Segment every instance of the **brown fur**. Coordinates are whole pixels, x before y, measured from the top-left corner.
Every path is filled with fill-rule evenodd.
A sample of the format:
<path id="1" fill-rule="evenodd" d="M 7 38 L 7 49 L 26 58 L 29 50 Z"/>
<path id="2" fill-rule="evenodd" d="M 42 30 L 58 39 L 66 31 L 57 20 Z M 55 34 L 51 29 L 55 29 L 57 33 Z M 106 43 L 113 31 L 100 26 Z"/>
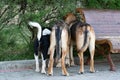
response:
<path id="1" fill-rule="evenodd" d="M 79 73 L 83 73 L 84 71 L 84 61 L 83 54 L 85 50 L 89 47 L 90 55 L 91 55 L 90 68 L 90 72 L 94 72 L 95 71 L 94 68 L 94 58 L 95 44 L 95 35 L 93 27 L 88 24 L 80 22 L 81 21 L 75 21 L 77 20 L 76 16 L 72 13 L 68 13 L 64 18 L 65 22 L 68 24 L 71 31 L 71 41 L 72 43 L 70 44 L 75 44 L 77 48 L 79 59 L 80 57 L 80 68 Z M 88 31 L 87 36 L 86 36 L 84 37 L 85 33 L 85 31 Z M 87 39 L 86 42 L 83 40 L 86 40 L 83 38 L 87 37 L 85 38 Z M 73 34 L 74 32 L 74 36 L 72 36 Z M 85 43 L 85 44 L 84 46 L 84 41 Z"/>
<path id="2" fill-rule="evenodd" d="M 79 13 L 80 19 L 80 21 L 85 23 L 86 21 L 86 19 L 83 11 L 82 8 L 76 8 L 76 13 Z"/>
<path id="3" fill-rule="evenodd" d="M 48 69 L 48 75 L 52 75 L 53 73 L 53 68 L 54 58 L 53 57 L 56 44 L 55 31 L 57 26 L 61 28 L 62 32 L 61 33 L 61 41 L 60 46 L 62 54 L 61 60 L 62 74 L 67 76 L 68 75 L 69 75 L 67 71 L 65 65 L 65 61 L 64 63 L 65 59 L 65 58 L 69 50 L 69 38 L 68 29 L 67 25 L 63 22 L 60 23 L 60 26 L 58 23 L 60 22 L 57 23 L 53 26 L 50 38 L 50 50 L 49 48 L 50 59 Z"/>

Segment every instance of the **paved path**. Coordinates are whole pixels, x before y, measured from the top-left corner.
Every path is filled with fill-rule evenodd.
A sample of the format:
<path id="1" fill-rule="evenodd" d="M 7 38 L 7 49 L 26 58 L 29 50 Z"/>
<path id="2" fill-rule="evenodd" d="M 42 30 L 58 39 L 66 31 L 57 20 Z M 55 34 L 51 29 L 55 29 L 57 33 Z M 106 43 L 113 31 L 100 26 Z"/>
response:
<path id="1" fill-rule="evenodd" d="M 53 76 L 47 76 L 47 75 L 35 72 L 34 69 L 30 68 L 19 69 L 11 70 L 12 71 L 8 70 L 9 71 L 5 70 L 4 72 L 4 70 L 0 72 L 0 80 L 120 80 L 120 61 L 116 61 L 115 63 L 117 70 L 116 72 L 109 71 L 108 68 L 109 70 L 109 64 L 108 66 L 107 62 L 96 62 L 95 65 L 96 72 L 94 73 L 89 73 L 89 66 L 86 65 L 85 68 L 85 73 L 83 74 L 78 74 L 79 66 L 76 66 L 68 68 L 68 72 L 70 73 L 70 76 L 62 76 L 61 73 L 61 68 L 54 68 L 54 71 Z"/>

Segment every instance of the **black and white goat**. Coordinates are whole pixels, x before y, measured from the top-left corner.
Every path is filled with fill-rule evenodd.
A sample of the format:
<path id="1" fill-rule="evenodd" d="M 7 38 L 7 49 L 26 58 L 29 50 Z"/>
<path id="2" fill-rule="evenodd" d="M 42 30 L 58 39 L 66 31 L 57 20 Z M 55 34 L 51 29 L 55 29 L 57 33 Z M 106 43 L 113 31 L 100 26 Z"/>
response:
<path id="1" fill-rule="evenodd" d="M 40 71 L 39 64 L 39 53 L 37 52 L 40 52 L 42 60 L 42 66 L 41 73 L 46 73 L 46 69 L 45 71 L 46 65 L 46 60 L 48 55 L 48 51 L 50 43 L 50 35 L 51 31 L 47 28 L 44 28 L 42 31 L 42 28 L 39 23 L 35 22 L 30 22 L 28 23 L 31 28 L 35 27 L 39 30 L 37 30 L 37 34 L 34 40 L 34 56 L 36 63 L 36 67 L 35 71 L 38 72 Z"/>

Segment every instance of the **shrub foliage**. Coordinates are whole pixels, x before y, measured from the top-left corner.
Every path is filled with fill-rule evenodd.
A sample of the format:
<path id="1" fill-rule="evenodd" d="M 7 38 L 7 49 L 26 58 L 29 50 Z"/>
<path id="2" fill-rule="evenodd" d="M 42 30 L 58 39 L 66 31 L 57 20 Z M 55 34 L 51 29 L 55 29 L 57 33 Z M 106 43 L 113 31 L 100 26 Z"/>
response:
<path id="1" fill-rule="evenodd" d="M 62 19 L 64 14 L 65 15 L 68 12 L 74 11 L 76 7 L 90 8 L 105 9 L 119 9 L 120 7 L 120 1 L 118 0 L 1 0 L 0 5 L 0 60 L 4 61 L 5 60 L 10 60 L 29 59 L 33 59 L 33 48 L 31 38 L 31 34 L 27 26 L 27 22 L 31 20 L 32 21 L 36 21 L 40 23 L 42 27 L 52 27 L 52 26 L 56 20 Z M 49 23 L 46 23 L 46 21 L 49 21 Z"/>

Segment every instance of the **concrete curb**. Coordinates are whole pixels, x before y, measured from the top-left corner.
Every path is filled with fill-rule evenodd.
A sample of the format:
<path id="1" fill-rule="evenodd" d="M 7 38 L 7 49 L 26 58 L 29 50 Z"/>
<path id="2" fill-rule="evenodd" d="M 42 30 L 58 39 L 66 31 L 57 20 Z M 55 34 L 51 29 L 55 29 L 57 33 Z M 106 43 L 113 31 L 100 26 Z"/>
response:
<path id="1" fill-rule="evenodd" d="M 0 70 L 12 70 L 15 69 L 13 70 L 17 69 L 15 70 L 20 69 L 26 69 L 35 68 L 35 60 L 20 60 L 18 61 L 6 61 L 0 62 Z"/>
<path id="2" fill-rule="evenodd" d="M 19 70 L 22 69 L 20 70 L 29 69 L 33 69 L 34 71 L 35 67 L 35 60 L 34 59 L 32 60 L 25 60 L 11 61 L 4 61 L 0 62 L 0 72 L 3 71 L 15 70 Z M 114 54 L 116 55 L 111 55 L 114 62 L 114 59 L 116 61 L 120 61 L 120 57 L 119 59 L 120 55 L 120 54 Z M 95 63 L 107 62 L 105 58 L 104 60 L 95 60 Z M 75 58 L 75 64 L 79 64 L 79 59 L 77 58 Z M 41 68 L 41 59 L 39 60 L 40 66 Z"/>
<path id="3" fill-rule="evenodd" d="M 11 61 L 6 61 L 0 62 L 0 72 L 3 71 L 1 72 L 11 71 L 16 70 L 14 71 L 18 70 L 31 69 L 35 69 L 35 60 L 34 59 L 32 60 L 25 60 Z M 77 64 L 79 64 L 79 59 L 77 58 L 75 58 L 75 64 L 79 65 Z M 40 68 L 42 64 L 41 63 L 41 59 L 39 60 L 40 66 Z M 100 62 L 102 61 L 98 61 L 96 62 Z M 48 61 L 47 62 L 48 64 Z"/>

